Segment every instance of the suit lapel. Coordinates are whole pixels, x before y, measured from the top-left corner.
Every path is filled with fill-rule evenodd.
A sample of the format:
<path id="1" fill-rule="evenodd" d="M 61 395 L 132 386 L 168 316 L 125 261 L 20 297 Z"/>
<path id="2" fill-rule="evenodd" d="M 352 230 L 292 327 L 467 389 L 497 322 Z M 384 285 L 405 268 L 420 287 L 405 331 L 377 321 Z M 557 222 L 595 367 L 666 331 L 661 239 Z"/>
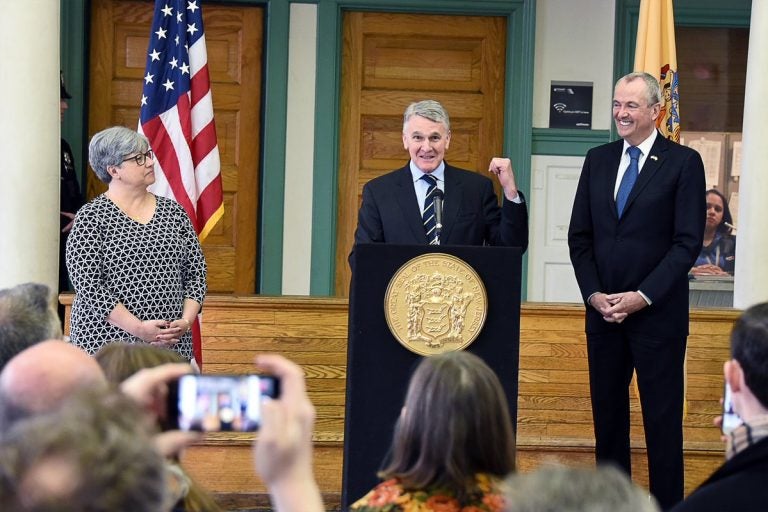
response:
<path id="1" fill-rule="evenodd" d="M 633 186 L 624 209 L 625 215 L 631 208 L 633 202 L 638 197 L 653 178 L 665 161 L 669 144 L 667 140 L 659 133 L 644 163 L 635 185 Z"/>
<path id="2" fill-rule="evenodd" d="M 445 178 L 445 196 L 443 208 L 443 227 L 441 237 L 441 243 L 446 243 L 449 239 L 451 231 L 458 216 L 459 210 L 463 197 L 463 185 L 461 181 L 460 173 L 446 163 L 444 178 Z"/>
<path id="3" fill-rule="evenodd" d="M 426 243 L 426 237 L 420 209 L 416 195 L 412 176 L 409 165 L 407 165 L 399 171 L 397 177 L 395 195 L 404 221 L 412 233 L 416 244 L 422 244 Z"/>

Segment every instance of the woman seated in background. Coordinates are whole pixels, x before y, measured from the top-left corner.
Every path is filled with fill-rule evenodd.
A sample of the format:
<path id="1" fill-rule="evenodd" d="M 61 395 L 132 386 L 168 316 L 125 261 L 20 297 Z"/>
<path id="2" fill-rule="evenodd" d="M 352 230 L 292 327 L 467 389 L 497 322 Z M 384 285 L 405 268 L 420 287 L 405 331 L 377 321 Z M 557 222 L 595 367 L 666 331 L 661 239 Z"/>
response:
<path id="1" fill-rule="evenodd" d="M 111 341 L 144 342 L 175 350 L 189 361 L 193 356 L 190 329 L 201 307 L 206 291 L 206 264 L 197 235 L 185 210 L 175 201 L 149 193 L 146 188 L 155 182 L 154 157 L 146 138 L 134 130 L 117 126 L 96 133 L 89 143 L 89 161 L 98 178 L 108 185 L 108 190 L 85 205 L 78 211 L 66 245 L 66 263 L 77 294 L 72 307 L 70 341 L 92 354 Z"/>
<path id="2" fill-rule="evenodd" d="M 443 510 L 502 511 L 504 504 L 500 485 L 504 477 L 515 469 L 515 439 L 506 396 L 496 375 L 479 357 L 462 350 L 423 358 L 412 377 L 384 467 L 378 474 L 383 481 L 350 508 L 359 511 L 402 511 L 409 510 L 430 511 Z"/>
<path id="3" fill-rule="evenodd" d="M 733 274 L 735 263 L 735 249 L 736 239 L 732 234 L 733 220 L 726 200 L 722 193 L 714 189 L 710 189 L 706 193 L 707 216 L 705 227 L 703 244 L 700 254 L 691 270 L 691 274 L 695 276 L 710 275 L 724 275 Z"/>
<path id="4" fill-rule="evenodd" d="M 109 382 L 118 385 L 142 369 L 155 367 L 170 363 L 182 363 L 187 361 L 174 351 L 145 344 L 133 344 L 116 342 L 106 345 L 93 356 L 102 369 Z M 169 499 L 167 510 L 174 512 L 223 512 L 212 496 L 191 478 L 176 460 L 168 459 L 166 465 L 166 480 Z M 164 409 L 155 411 L 158 418 L 158 428 L 163 431 L 175 428 L 167 422 L 167 411 Z M 165 406 L 165 401 L 160 402 Z"/>

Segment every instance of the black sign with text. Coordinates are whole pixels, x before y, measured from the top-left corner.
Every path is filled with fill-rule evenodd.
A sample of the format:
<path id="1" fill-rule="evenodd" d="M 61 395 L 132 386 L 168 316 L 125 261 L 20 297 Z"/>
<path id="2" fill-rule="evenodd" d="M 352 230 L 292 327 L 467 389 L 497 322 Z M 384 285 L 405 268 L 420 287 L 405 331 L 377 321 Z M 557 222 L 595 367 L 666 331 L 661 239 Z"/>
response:
<path id="1" fill-rule="evenodd" d="M 592 113 L 593 85 L 588 82 L 561 82 L 553 81 L 551 84 L 550 115 L 549 128 L 564 128 L 591 129 Z"/>

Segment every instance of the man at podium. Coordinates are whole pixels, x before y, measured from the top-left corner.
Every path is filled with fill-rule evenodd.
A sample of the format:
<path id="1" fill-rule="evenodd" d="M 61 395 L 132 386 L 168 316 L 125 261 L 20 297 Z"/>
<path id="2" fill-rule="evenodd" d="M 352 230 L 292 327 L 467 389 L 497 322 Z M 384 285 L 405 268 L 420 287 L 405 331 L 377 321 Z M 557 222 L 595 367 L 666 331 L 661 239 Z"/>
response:
<path id="1" fill-rule="evenodd" d="M 492 158 L 488 171 L 497 176 L 504 192 L 503 203 L 500 207 L 490 179 L 473 172 L 450 166 L 444 159 L 451 137 L 449 116 L 441 104 L 433 100 L 425 100 L 410 104 L 405 111 L 402 137 L 404 147 L 409 153 L 411 161 L 405 166 L 369 181 L 365 186 L 355 234 L 355 244 L 368 243 L 515 246 L 526 250 L 528 242 L 528 216 L 524 197 L 517 189 L 511 161 L 505 158 Z"/>

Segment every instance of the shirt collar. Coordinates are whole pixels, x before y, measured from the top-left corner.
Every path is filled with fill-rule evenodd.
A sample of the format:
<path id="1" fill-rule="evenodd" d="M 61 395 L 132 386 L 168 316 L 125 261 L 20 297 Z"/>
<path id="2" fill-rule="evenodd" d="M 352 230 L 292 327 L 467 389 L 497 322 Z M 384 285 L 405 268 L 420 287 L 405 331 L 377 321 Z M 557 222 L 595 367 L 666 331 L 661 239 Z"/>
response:
<path id="1" fill-rule="evenodd" d="M 430 174 L 436 178 L 438 182 L 444 182 L 445 164 L 443 160 L 436 169 L 428 174 Z M 414 164 L 412 160 L 409 163 L 410 169 L 414 183 L 418 181 L 421 177 L 425 173 Z"/>
<path id="2" fill-rule="evenodd" d="M 642 142 L 637 146 L 641 151 L 643 157 L 647 157 L 649 154 L 656 139 L 658 132 L 655 128 L 650 135 Z M 625 140 L 622 154 L 626 154 L 628 148 L 633 146 Z"/>

